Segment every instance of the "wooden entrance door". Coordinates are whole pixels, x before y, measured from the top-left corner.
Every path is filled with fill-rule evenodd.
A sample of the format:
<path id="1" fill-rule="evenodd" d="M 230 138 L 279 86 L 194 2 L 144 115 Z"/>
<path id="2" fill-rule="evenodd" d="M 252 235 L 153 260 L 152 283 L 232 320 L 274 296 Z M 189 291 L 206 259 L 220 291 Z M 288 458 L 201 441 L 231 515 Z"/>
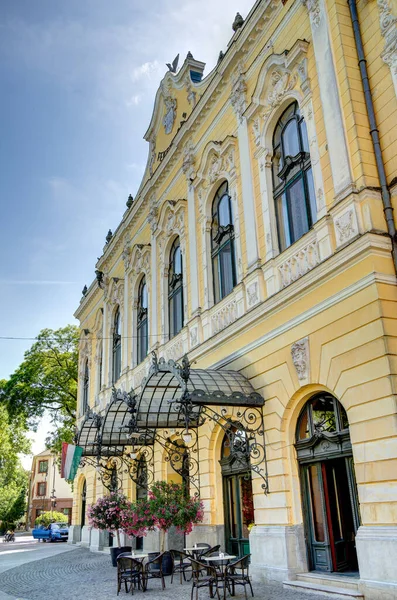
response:
<path id="1" fill-rule="evenodd" d="M 238 556 L 243 556 L 249 553 L 249 525 L 254 522 L 254 511 L 251 476 L 249 472 L 248 473 L 224 476 L 224 501 L 225 523 L 225 546 L 228 553 Z"/>
<path id="2" fill-rule="evenodd" d="M 350 492 L 351 488 L 349 484 L 349 470 L 352 466 L 350 461 L 345 458 L 320 462 L 308 465 L 302 468 L 302 477 L 306 500 L 306 525 L 311 565 L 314 570 L 333 571 L 357 570 L 357 559 L 355 547 L 355 530 L 354 516 L 355 508 L 353 499 Z"/>

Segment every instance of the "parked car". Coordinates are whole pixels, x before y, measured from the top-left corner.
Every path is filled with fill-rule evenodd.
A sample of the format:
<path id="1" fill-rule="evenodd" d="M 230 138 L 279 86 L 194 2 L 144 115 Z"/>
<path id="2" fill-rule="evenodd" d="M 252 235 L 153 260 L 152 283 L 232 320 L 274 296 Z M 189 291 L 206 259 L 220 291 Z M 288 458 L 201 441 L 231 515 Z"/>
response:
<path id="1" fill-rule="evenodd" d="M 33 529 L 32 534 L 34 539 L 45 541 L 53 542 L 58 541 L 68 541 L 68 530 L 69 532 L 68 524 L 62 523 L 51 523 L 49 526 L 41 525 Z"/>

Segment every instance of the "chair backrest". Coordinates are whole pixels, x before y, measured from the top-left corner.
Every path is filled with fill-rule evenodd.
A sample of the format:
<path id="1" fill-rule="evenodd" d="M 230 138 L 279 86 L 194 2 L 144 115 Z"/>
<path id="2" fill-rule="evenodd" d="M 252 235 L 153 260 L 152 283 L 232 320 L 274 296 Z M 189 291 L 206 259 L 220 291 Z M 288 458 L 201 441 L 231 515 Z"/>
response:
<path id="1" fill-rule="evenodd" d="M 249 560 L 251 555 L 249 554 L 248 554 L 230 563 L 227 567 L 226 571 L 230 573 L 231 572 L 236 572 L 234 571 L 239 570 L 244 574 L 248 574 L 249 568 Z"/>
<path id="2" fill-rule="evenodd" d="M 217 546 L 210 547 L 209 549 L 205 550 L 201 553 L 200 554 L 200 558 L 202 558 L 204 556 L 213 556 L 213 555 L 218 553 L 220 548 L 220 545 L 215 545 Z"/>
<path id="3" fill-rule="evenodd" d="M 201 573 L 204 573 L 211 576 L 216 577 L 216 570 L 212 565 L 206 564 L 192 558 L 191 557 L 192 571 L 192 577 L 193 581 L 199 581 Z"/>
<path id="4" fill-rule="evenodd" d="M 131 571 L 142 571 L 142 564 L 140 561 L 133 558 L 129 556 L 123 555 L 122 554 L 117 557 L 117 567 L 120 572 Z"/>
<path id="5" fill-rule="evenodd" d="M 190 559 L 190 556 L 186 553 L 182 551 L 173 549 L 169 551 L 172 557 L 174 563 L 181 563 L 185 560 Z"/>

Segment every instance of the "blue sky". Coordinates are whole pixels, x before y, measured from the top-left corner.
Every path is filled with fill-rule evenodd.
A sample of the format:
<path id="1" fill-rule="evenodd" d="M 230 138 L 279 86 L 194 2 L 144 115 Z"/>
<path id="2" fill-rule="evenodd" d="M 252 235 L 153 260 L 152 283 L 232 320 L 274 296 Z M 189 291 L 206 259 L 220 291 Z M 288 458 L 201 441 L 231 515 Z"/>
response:
<path id="1" fill-rule="evenodd" d="M 170 0 L 115 0 L 0 0 L 0 193 L 1 211 L 0 262 L 0 336 L 33 337 L 44 327 L 57 328 L 74 322 L 73 313 L 79 303 L 82 287 L 93 279 L 96 258 L 101 255 L 108 228 L 114 230 L 123 214 L 129 193 L 136 194 L 146 162 L 148 144 L 142 139 L 150 120 L 156 90 L 169 62 L 180 52 L 181 63 L 189 50 L 198 59 L 207 63 L 206 74 L 215 66 L 220 49 L 224 50 L 233 32 L 231 26 L 237 10 L 245 17 L 253 4 L 253 0 L 187 0 L 178 3 Z M 0 340 L 0 378 L 7 378 L 23 359 L 23 354 L 32 341 Z"/>

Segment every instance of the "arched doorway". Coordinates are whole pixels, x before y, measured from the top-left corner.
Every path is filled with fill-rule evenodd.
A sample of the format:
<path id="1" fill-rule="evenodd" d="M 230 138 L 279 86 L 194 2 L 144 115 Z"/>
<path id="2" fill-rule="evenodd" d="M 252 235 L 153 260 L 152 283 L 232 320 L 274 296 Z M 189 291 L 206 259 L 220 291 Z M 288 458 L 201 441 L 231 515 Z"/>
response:
<path id="1" fill-rule="evenodd" d="M 84 480 L 81 497 L 81 527 L 85 526 L 86 506 L 86 480 Z"/>
<path id="2" fill-rule="evenodd" d="M 225 548 L 228 553 L 239 556 L 249 555 L 249 531 L 250 525 L 254 524 L 254 509 L 250 466 L 244 448 L 247 443 L 244 430 L 232 427 L 224 436 L 221 449 L 221 458 L 220 462 L 223 482 L 224 513 L 225 531 Z"/>
<path id="3" fill-rule="evenodd" d="M 358 567 L 355 543 L 355 538 L 360 522 L 359 509 L 347 413 L 338 400 L 328 393 L 320 393 L 309 400 L 302 410 L 297 423 L 295 446 L 300 467 L 301 484 L 305 530 L 310 570 L 341 572 L 357 571 Z"/>

